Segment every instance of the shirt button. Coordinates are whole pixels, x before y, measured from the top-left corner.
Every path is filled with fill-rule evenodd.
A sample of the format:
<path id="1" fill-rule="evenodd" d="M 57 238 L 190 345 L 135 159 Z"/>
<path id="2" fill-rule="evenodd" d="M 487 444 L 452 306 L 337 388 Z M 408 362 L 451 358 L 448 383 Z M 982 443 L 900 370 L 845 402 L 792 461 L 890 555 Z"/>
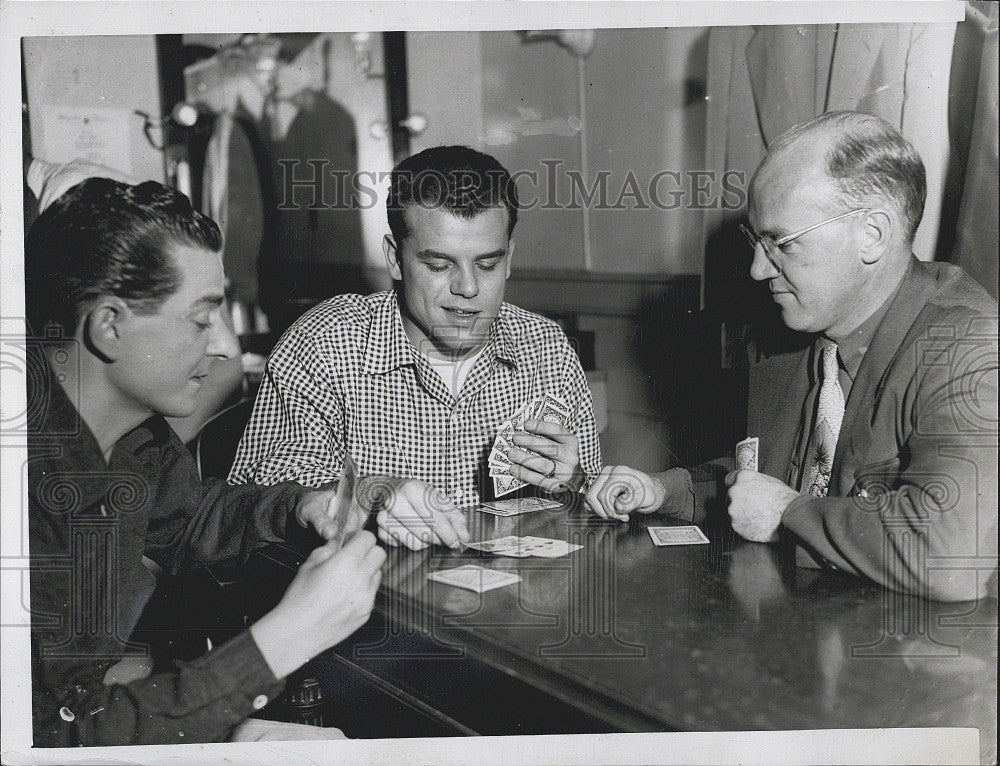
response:
<path id="1" fill-rule="evenodd" d="M 267 696 L 263 694 L 259 694 L 254 698 L 252 702 L 252 706 L 255 710 L 259 710 L 266 706 L 269 700 Z"/>
<path id="2" fill-rule="evenodd" d="M 71 722 L 75 720 L 75 714 L 67 707 L 64 706 L 60 708 L 59 713 L 60 716 L 64 721 Z"/>

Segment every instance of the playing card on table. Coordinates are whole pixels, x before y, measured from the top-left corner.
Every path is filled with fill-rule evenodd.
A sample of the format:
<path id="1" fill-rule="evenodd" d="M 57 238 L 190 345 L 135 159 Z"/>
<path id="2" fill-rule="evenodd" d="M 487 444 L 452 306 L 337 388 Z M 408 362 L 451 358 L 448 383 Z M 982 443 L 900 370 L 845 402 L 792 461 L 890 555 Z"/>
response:
<path id="1" fill-rule="evenodd" d="M 758 471 L 758 465 L 759 437 L 750 437 L 738 443 L 735 450 L 737 469 L 746 469 Z"/>
<path id="2" fill-rule="evenodd" d="M 467 547 L 498 555 L 504 555 L 522 558 L 531 555 L 522 551 L 523 546 L 520 537 L 511 535 L 495 539 L 468 543 L 465 546 Z"/>
<path id="3" fill-rule="evenodd" d="M 537 557 L 552 558 L 561 557 L 584 547 L 579 544 L 573 544 L 563 540 L 527 536 L 521 538 L 521 545 L 519 549 L 519 553 Z"/>
<path id="4" fill-rule="evenodd" d="M 521 581 L 521 576 L 508 572 L 496 571 L 473 565 L 467 565 L 451 569 L 434 572 L 427 575 L 428 579 L 466 589 L 479 593 L 509 585 Z"/>
<path id="5" fill-rule="evenodd" d="M 499 516 L 510 516 L 561 507 L 561 502 L 534 497 L 488 502 L 483 502 L 480 510 Z"/>
<path id="6" fill-rule="evenodd" d="M 690 526 L 656 527 L 647 527 L 647 530 L 656 546 L 664 546 L 698 544 L 705 544 L 710 543 L 698 526 Z"/>
<path id="7" fill-rule="evenodd" d="M 522 558 L 532 556 L 548 558 L 554 558 L 563 556 L 582 548 L 580 544 L 571 544 L 563 540 L 543 538 L 530 536 L 519 537 L 515 536 L 508 536 L 491 540 L 466 544 L 469 547 L 491 553 L 495 555 Z"/>

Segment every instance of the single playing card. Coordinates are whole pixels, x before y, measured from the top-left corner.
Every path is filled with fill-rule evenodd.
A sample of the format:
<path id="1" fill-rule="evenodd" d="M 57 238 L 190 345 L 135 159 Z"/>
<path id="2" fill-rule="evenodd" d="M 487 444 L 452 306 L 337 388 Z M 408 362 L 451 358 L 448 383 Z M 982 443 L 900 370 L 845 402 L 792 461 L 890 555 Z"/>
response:
<path id="1" fill-rule="evenodd" d="M 524 555 L 548 558 L 561 557 L 584 547 L 579 544 L 572 544 L 562 540 L 526 536 L 521 538 L 521 545 L 518 549 L 519 555 Z M 503 552 L 499 555 L 508 555 Z"/>
<path id="2" fill-rule="evenodd" d="M 521 538 L 516 536 L 508 536 L 484 541 L 467 543 L 467 547 L 498 555 L 503 555 L 522 558 L 530 555 L 529 553 L 521 551 L 522 547 Z"/>
<path id="3" fill-rule="evenodd" d="M 518 431 L 523 430 L 524 421 L 529 418 L 537 405 L 538 400 L 525 402 L 517 412 L 512 416 L 508 422 L 513 426 L 514 430 Z"/>
<path id="4" fill-rule="evenodd" d="M 750 437 L 738 443 L 735 450 L 737 466 L 738 469 L 758 470 L 758 461 L 759 437 Z"/>
<path id="5" fill-rule="evenodd" d="M 656 546 L 664 546 L 698 544 L 705 544 L 710 543 L 698 526 L 658 527 L 650 526 L 647 530 Z"/>
<path id="6" fill-rule="evenodd" d="M 496 571 L 473 565 L 467 565 L 451 569 L 434 572 L 427 575 L 428 579 L 466 589 L 479 593 L 509 585 L 521 581 L 521 576 L 508 572 Z"/>
<path id="7" fill-rule="evenodd" d="M 490 454 L 489 461 L 489 476 L 510 476 L 510 469 L 511 462 L 507 456 L 501 451 L 494 447 Z"/>
<path id="8" fill-rule="evenodd" d="M 481 510 L 500 516 L 510 516 L 542 510 L 546 510 L 562 506 L 558 501 L 535 497 L 527 497 L 482 503 Z"/>
<path id="9" fill-rule="evenodd" d="M 533 413 L 534 419 L 555 423 L 564 427 L 569 423 L 569 409 L 561 399 L 554 395 L 546 393 L 540 401 L 540 403 Z"/>
<path id="10" fill-rule="evenodd" d="M 526 486 L 526 483 L 509 475 L 493 476 L 494 492 L 494 497 L 501 497 Z"/>

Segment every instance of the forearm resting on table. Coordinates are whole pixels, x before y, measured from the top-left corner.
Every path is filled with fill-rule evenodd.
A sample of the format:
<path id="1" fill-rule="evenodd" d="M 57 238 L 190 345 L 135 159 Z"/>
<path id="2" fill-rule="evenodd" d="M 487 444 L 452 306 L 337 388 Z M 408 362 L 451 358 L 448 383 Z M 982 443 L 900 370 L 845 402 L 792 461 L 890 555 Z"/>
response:
<path id="1" fill-rule="evenodd" d="M 691 473 L 687 469 L 681 468 L 673 468 L 659 473 L 652 474 L 653 478 L 662 484 L 665 492 L 664 501 L 659 510 L 671 517 L 687 521 L 695 521 L 695 495 L 693 490 Z"/>

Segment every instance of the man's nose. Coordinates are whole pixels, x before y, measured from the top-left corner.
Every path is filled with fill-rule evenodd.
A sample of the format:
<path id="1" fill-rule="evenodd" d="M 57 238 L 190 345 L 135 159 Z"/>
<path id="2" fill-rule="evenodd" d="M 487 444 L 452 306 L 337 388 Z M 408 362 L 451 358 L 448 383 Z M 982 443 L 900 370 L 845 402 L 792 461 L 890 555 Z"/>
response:
<path id="1" fill-rule="evenodd" d="M 473 298 L 477 296 L 479 291 L 477 278 L 474 272 L 474 267 L 469 269 L 463 268 L 458 269 L 456 275 L 453 279 L 451 286 L 451 292 L 455 295 L 461 296 L 467 298 Z"/>
<path id="2" fill-rule="evenodd" d="M 750 271 L 751 278 L 756 281 L 763 281 L 775 278 L 780 275 L 780 272 L 768 255 L 763 244 L 758 242 L 754 248 L 752 261 Z"/>
<path id="3" fill-rule="evenodd" d="M 223 308 L 213 313 L 210 332 L 211 334 L 208 346 L 206 351 L 207 355 L 229 360 L 240 353 L 240 346 L 237 338 L 222 315 Z"/>

